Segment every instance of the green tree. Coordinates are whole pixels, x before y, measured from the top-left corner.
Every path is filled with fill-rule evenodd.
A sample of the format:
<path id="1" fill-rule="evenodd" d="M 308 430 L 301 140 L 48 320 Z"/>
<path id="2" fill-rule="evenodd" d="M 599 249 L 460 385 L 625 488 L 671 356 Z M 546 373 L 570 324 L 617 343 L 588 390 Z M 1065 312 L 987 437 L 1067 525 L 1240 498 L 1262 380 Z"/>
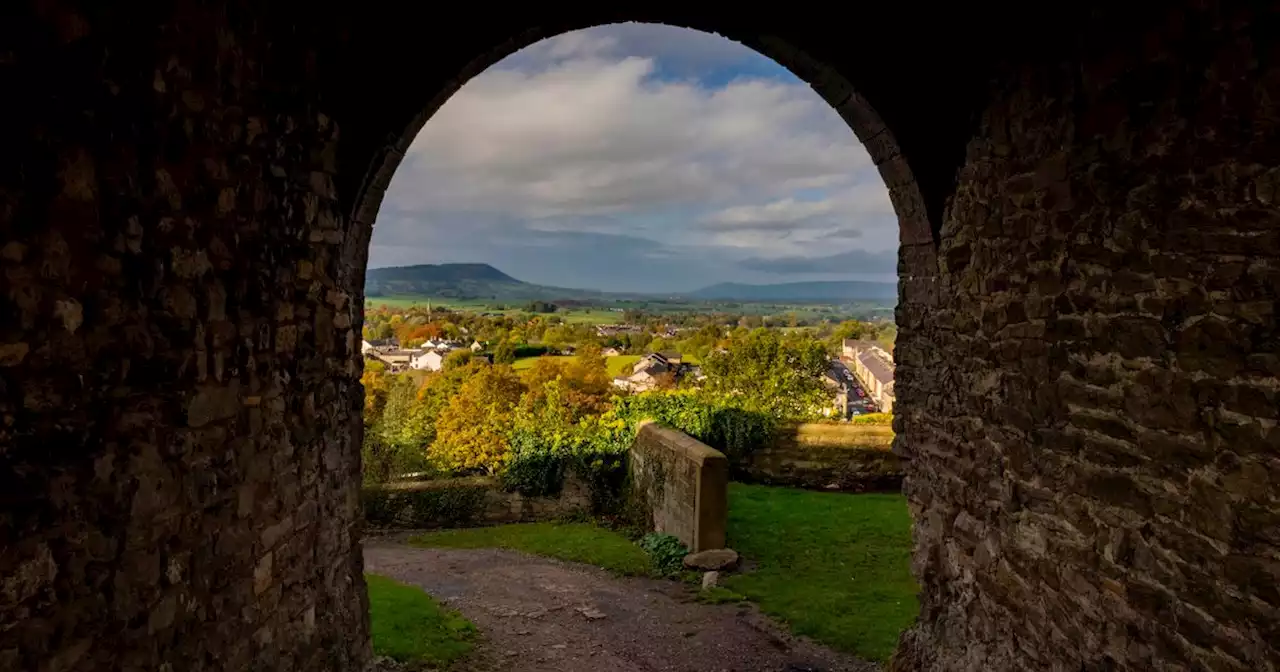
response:
<path id="1" fill-rule="evenodd" d="M 516 358 L 516 346 L 509 340 L 504 340 L 494 349 L 494 360 L 495 364 L 512 364 Z"/>
<path id="2" fill-rule="evenodd" d="M 755 329 L 742 338 L 732 340 L 726 352 L 711 353 L 702 368 L 706 376 L 705 387 L 709 392 L 732 397 L 738 405 L 747 410 L 765 413 L 780 419 L 798 419 L 812 416 L 816 408 L 824 405 L 827 394 L 821 378 L 829 366 L 829 357 L 823 344 L 804 335 L 784 339 L 775 330 Z"/>

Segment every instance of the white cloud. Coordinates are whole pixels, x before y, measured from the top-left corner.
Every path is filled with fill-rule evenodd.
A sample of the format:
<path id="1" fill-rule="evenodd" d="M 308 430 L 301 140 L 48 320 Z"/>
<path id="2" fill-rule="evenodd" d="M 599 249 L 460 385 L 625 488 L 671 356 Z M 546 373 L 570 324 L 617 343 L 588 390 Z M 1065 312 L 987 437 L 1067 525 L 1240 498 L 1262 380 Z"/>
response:
<path id="1" fill-rule="evenodd" d="M 469 228 L 495 235 L 501 221 L 517 236 L 539 231 L 568 231 L 644 236 L 668 246 L 697 246 L 702 253 L 722 247 L 726 265 L 747 257 L 824 256 L 851 246 L 879 250 L 894 246 L 897 236 L 886 191 L 867 154 L 838 115 L 805 84 L 792 78 L 741 76 L 708 81 L 670 75 L 698 63 L 732 71 L 734 62 L 761 57 L 723 38 L 670 27 L 627 25 L 573 32 L 534 45 L 469 81 L 425 124 L 392 181 L 375 234 L 373 264 L 382 250 L 397 249 L 398 260 L 409 254 L 403 250 L 433 237 L 412 231 Z M 394 215 L 396 224 L 380 226 Z"/>

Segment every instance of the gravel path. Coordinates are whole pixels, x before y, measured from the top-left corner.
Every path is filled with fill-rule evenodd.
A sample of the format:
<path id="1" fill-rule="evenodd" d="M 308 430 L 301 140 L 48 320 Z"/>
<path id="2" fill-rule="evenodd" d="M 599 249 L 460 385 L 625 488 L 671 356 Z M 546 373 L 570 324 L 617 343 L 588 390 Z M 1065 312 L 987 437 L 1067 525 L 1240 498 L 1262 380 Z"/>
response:
<path id="1" fill-rule="evenodd" d="M 654 672 L 661 671 L 732 672 L 873 671 L 879 667 L 792 636 L 748 605 L 704 605 L 692 601 L 692 590 L 676 582 L 617 577 L 597 568 L 495 549 L 462 550 L 414 548 L 385 539 L 365 539 L 365 570 L 418 586 L 475 622 L 483 637 L 474 654 L 454 668 L 472 672 L 504 670 L 574 672 Z"/>

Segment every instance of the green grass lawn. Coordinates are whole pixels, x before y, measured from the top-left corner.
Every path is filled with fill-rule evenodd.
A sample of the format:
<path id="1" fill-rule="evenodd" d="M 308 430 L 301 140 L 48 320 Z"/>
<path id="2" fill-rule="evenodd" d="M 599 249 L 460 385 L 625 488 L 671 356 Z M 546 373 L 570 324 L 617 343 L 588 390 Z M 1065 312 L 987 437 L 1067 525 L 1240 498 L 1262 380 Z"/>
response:
<path id="1" fill-rule="evenodd" d="M 471 651 L 477 632 L 474 626 L 457 612 L 442 607 L 420 588 L 400 583 L 388 578 L 372 574 L 365 574 L 369 598 L 372 641 L 374 653 L 410 663 L 425 663 L 435 667 L 444 667 Z"/>
<path id="2" fill-rule="evenodd" d="M 900 632 L 913 622 L 918 612 L 917 587 L 910 573 L 911 523 L 904 496 L 893 494 L 849 494 L 817 492 L 734 483 L 730 485 L 728 543 L 746 559 L 757 564 L 755 571 L 727 576 L 722 585 L 758 604 L 763 611 L 789 624 L 794 632 L 865 658 L 884 661 L 893 653 Z"/>
<path id="3" fill-rule="evenodd" d="M 642 549 L 622 535 L 589 523 L 533 523 L 508 525 L 480 528 L 444 530 L 419 535 L 410 539 L 410 544 L 425 547 L 458 548 L 503 548 L 575 562 L 594 565 L 624 575 L 647 575 L 653 570 L 648 556 Z"/>

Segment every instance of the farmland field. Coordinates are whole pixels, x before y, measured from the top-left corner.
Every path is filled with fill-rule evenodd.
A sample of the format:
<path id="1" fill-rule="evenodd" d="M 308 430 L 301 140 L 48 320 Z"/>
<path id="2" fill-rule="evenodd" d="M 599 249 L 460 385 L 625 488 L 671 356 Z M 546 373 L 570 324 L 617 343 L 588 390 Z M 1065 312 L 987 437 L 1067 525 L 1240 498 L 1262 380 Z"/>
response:
<path id="1" fill-rule="evenodd" d="M 434 308 L 446 308 L 451 310 L 505 315 L 524 314 L 524 303 L 506 303 L 482 299 L 465 299 L 430 297 L 419 295 L 389 295 L 385 296 L 368 297 L 365 303 L 368 308 L 386 307 L 396 309 L 417 307 L 424 308 L 429 304 Z M 616 324 L 622 322 L 622 312 L 592 307 L 573 307 L 563 309 L 551 314 L 570 324 L 584 323 L 593 324 Z"/>
<path id="2" fill-rule="evenodd" d="M 631 367 L 640 359 L 640 355 L 618 355 L 605 358 L 609 375 L 616 377 L 630 373 Z M 531 368 L 540 357 L 548 357 L 555 359 L 572 360 L 574 356 L 545 355 L 519 358 L 512 365 L 517 370 L 523 370 Z"/>
<path id="3" fill-rule="evenodd" d="M 793 315 L 798 319 L 813 321 L 828 319 L 837 321 L 851 317 L 868 320 L 871 316 L 892 316 L 892 305 L 873 302 L 854 302 L 841 304 L 768 302 L 706 301 L 678 298 L 647 300 L 621 299 L 594 304 L 565 306 L 553 315 L 569 323 L 616 324 L 622 322 L 623 310 L 640 310 L 652 314 L 679 313 L 713 313 L 724 312 L 732 314 L 773 316 L 770 320 L 787 320 Z M 370 308 L 385 306 L 393 308 L 425 307 L 429 301 L 432 306 L 479 313 L 502 314 L 522 314 L 528 302 L 481 298 L 436 297 L 419 294 L 394 294 L 368 297 L 364 305 Z"/>

